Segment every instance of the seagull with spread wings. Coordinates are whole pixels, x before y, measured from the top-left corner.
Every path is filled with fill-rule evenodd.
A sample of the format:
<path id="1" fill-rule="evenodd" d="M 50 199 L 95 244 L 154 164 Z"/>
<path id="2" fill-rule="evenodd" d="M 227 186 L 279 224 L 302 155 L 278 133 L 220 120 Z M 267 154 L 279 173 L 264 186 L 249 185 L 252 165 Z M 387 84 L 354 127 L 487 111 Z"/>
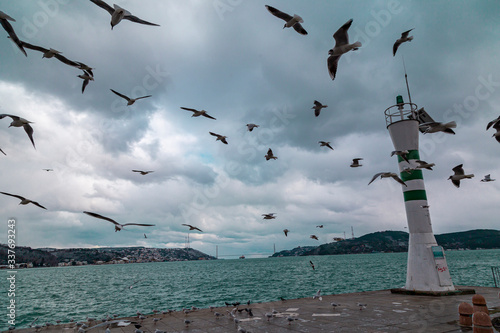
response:
<path id="1" fill-rule="evenodd" d="M 454 175 L 450 176 L 447 180 L 451 180 L 454 185 L 458 188 L 460 187 L 460 180 L 465 179 L 469 179 L 474 177 L 474 174 L 470 174 L 466 175 L 463 168 L 463 164 L 460 164 L 453 168 L 452 171 L 454 171 Z"/>
<path id="2" fill-rule="evenodd" d="M 114 224 L 115 226 L 115 232 L 120 231 L 126 226 L 132 225 L 141 226 L 156 226 L 152 224 L 145 224 L 133 223 L 121 224 L 112 219 L 93 212 L 84 211 L 83 213 L 84 213 L 95 218 L 102 219 L 110 222 Z"/>
<path id="3" fill-rule="evenodd" d="M 88 72 L 89 71 L 83 70 L 84 74 L 83 74 L 76 76 L 84 80 L 82 84 L 82 94 L 83 94 L 85 89 L 89 82 L 90 81 L 94 81 L 94 80 L 93 76 Z"/>
<path id="4" fill-rule="evenodd" d="M 4 192 L 0 192 L 2 194 L 10 196 L 15 197 L 21 200 L 20 205 L 26 205 L 30 203 L 31 203 L 41 208 L 46 209 L 45 207 L 41 205 L 37 202 L 31 200 L 18 195 L 11 194 Z"/>
<path id="5" fill-rule="evenodd" d="M 279 157 L 274 156 L 271 148 L 269 148 L 267 154 L 265 156 L 266 160 L 268 160 L 273 159 L 275 160 Z"/>
<path id="6" fill-rule="evenodd" d="M 414 28 L 411 29 L 402 33 L 400 38 L 394 43 L 393 48 L 393 55 L 394 57 L 400 45 L 404 42 L 410 41 L 413 40 L 413 36 L 408 36 L 409 34 Z"/>
<path id="7" fill-rule="evenodd" d="M 135 103 L 137 100 L 150 97 L 153 95 L 149 95 L 135 98 L 129 98 L 129 97 L 122 94 L 112 89 L 110 89 L 111 91 L 120 97 L 125 98 L 123 99 L 127 100 L 127 106 L 129 106 Z"/>
<path id="8" fill-rule="evenodd" d="M 159 25 L 140 19 L 137 17 L 132 15 L 131 13 L 115 4 L 114 3 L 113 8 L 102 0 L 89 0 L 92 2 L 102 8 L 106 10 L 111 16 L 111 29 L 119 23 L 124 19 L 137 23 L 153 26 L 159 26 Z"/>
<path id="9" fill-rule="evenodd" d="M 202 110 L 200 111 L 195 109 L 183 107 L 180 107 L 181 109 L 193 112 L 193 115 L 190 117 L 196 117 L 203 116 L 212 119 L 216 120 L 217 119 L 213 117 L 207 114 L 208 113 L 204 110 Z"/>
<path id="10" fill-rule="evenodd" d="M 331 149 L 331 150 L 335 150 L 331 147 L 330 142 L 321 141 L 317 142 L 321 145 L 319 146 L 325 146 Z"/>
<path id="11" fill-rule="evenodd" d="M 189 227 L 189 230 L 197 230 L 201 232 L 203 232 L 202 230 L 194 226 L 187 224 L 183 224 L 181 225 Z"/>
<path id="12" fill-rule="evenodd" d="M 264 215 L 263 219 L 274 219 L 276 218 L 275 213 L 270 213 L 266 214 L 262 214 L 263 217 Z"/>
<path id="13" fill-rule="evenodd" d="M 371 180 L 368 184 L 369 185 L 376 179 L 379 177 L 382 178 L 388 178 L 390 177 L 397 181 L 399 183 L 407 187 L 406 183 L 395 173 L 389 172 L 382 172 L 375 174 Z"/>
<path id="14" fill-rule="evenodd" d="M 420 124 L 419 127 L 420 128 L 424 130 L 424 134 L 431 133 L 442 132 L 450 134 L 455 134 L 455 133 L 452 129 L 452 128 L 456 128 L 457 125 L 455 121 L 452 121 L 447 123 L 433 122 L 429 122 Z"/>
<path id="15" fill-rule="evenodd" d="M 354 158 L 350 166 L 350 167 L 354 168 L 355 167 L 361 167 L 362 165 L 363 164 L 359 164 L 359 161 L 364 159 L 362 158 Z"/>
<path id="16" fill-rule="evenodd" d="M 271 6 L 265 5 L 265 6 L 270 13 L 275 16 L 279 18 L 284 20 L 286 22 L 284 26 L 283 25 L 283 29 L 286 28 L 293 27 L 298 33 L 303 35 L 307 35 L 307 31 L 304 29 L 300 23 L 304 22 L 302 18 L 298 15 L 295 14 L 292 16 L 281 11 Z"/>
<path id="17" fill-rule="evenodd" d="M 0 119 L 2 119 L 5 117 L 9 117 L 13 120 L 9 126 L 10 127 L 23 127 L 27 134 L 35 149 L 36 149 L 33 138 L 33 128 L 28 124 L 32 123 L 32 122 L 18 116 L 6 114 L 0 114 Z"/>
<path id="18" fill-rule="evenodd" d="M 327 106 L 329 105 L 324 105 L 318 101 L 316 99 L 314 102 L 314 106 L 311 108 L 314 109 L 315 115 L 317 118 L 320 115 L 321 109 L 329 107 Z"/>
<path id="19" fill-rule="evenodd" d="M 211 135 L 217 137 L 216 140 L 216 141 L 220 140 L 222 143 L 227 144 L 228 144 L 227 139 L 226 141 L 227 136 L 225 136 L 211 132 L 208 133 Z"/>
<path id="20" fill-rule="evenodd" d="M 134 172 L 140 173 L 142 175 L 146 175 L 153 172 L 155 171 L 151 171 L 135 170 L 131 170 Z"/>
<path id="21" fill-rule="evenodd" d="M 339 60 L 342 55 L 352 50 L 357 50 L 363 45 L 358 41 L 349 45 L 348 31 L 354 19 L 351 19 L 348 21 L 334 33 L 333 38 L 335 39 L 336 43 L 334 48 L 328 51 L 329 56 L 327 60 L 327 65 L 330 77 L 334 81 L 336 74 Z"/>

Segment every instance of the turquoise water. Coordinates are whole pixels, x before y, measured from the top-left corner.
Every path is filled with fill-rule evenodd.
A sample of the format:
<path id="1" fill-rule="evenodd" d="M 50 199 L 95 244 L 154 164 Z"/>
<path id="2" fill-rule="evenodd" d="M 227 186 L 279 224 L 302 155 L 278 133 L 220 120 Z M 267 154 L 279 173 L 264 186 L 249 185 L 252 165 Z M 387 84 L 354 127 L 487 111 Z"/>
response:
<path id="1" fill-rule="evenodd" d="M 259 302 L 274 301 L 282 297 L 286 299 L 310 297 L 320 288 L 323 294 L 346 293 L 402 287 L 405 283 L 407 253 L 376 253 L 374 254 L 296 257 L 155 263 L 27 269 L 18 270 L 16 276 L 16 328 L 26 327 L 34 318 L 39 317 L 37 323 L 54 322 L 59 319 L 66 323 L 69 319 L 82 320 L 88 316 L 100 319 L 109 314 L 124 316 L 135 315 L 137 311 L 151 314 L 153 309 L 163 310 L 190 307 L 224 306 L 224 302 Z M 473 251 L 447 251 L 446 256 L 454 284 L 459 285 L 494 286 L 490 266 L 500 266 L 500 250 L 477 250 Z M 7 283 L 3 283 L 0 298 L 3 310 L 8 306 Z M 4 330 L 7 326 L 7 309 L 0 317 L 0 329 Z M 7 271 L 0 271 L 1 281 L 6 281 Z M 309 259 L 315 264 L 315 271 L 310 267 Z"/>

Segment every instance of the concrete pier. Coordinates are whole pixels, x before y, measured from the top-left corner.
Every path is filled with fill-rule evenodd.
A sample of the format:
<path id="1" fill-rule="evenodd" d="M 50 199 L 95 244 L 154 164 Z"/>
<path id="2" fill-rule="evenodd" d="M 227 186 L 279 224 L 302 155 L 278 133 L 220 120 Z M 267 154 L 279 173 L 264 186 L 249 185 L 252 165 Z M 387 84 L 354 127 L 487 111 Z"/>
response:
<path id="1" fill-rule="evenodd" d="M 441 296 L 395 294 L 388 290 L 380 290 L 347 294 L 323 295 L 322 300 L 310 298 L 294 299 L 266 303 L 242 304 L 238 309 L 251 308 L 254 317 L 248 315 L 247 311 L 237 312 L 238 324 L 227 314 L 233 307 L 224 306 L 213 309 L 201 309 L 185 314 L 179 310 L 169 314 L 147 314 L 145 319 L 141 320 L 137 316 L 121 319 L 141 323 L 141 331 L 154 333 L 156 329 L 170 332 L 251 332 L 255 333 L 306 332 L 326 332 L 373 333 L 392 332 L 453 333 L 472 331 L 460 327 L 458 307 L 463 302 L 471 303 L 473 294 Z M 485 287 L 466 287 L 456 286 L 457 289 L 474 289 L 476 293 L 484 296 L 492 319 L 500 316 L 499 288 Z M 69 333 L 78 332 L 73 322 L 38 329 L 42 333 Z M 136 328 L 131 324 L 125 327 L 110 327 L 111 333 L 134 333 Z M 105 333 L 106 326 L 85 330 L 92 333 Z M 14 330 L 14 332 L 35 332 L 34 328 Z M 272 313 L 275 309 L 275 314 L 268 320 L 265 313 Z M 184 322 L 185 318 L 192 322 L 186 327 Z M 216 318 L 214 311 L 225 315 Z M 335 309 L 331 302 L 339 304 Z M 161 318 L 156 324 L 153 318 Z M 89 326 L 99 324 L 93 321 Z M 366 308 L 357 304 L 366 304 Z"/>

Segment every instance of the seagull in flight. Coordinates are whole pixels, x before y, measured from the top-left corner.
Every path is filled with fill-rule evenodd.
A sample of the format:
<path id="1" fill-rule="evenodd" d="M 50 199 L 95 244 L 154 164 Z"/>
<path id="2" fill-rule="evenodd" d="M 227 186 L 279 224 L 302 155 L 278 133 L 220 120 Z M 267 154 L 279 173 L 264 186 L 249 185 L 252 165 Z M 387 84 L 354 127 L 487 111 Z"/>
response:
<path id="1" fill-rule="evenodd" d="M 286 237 L 287 237 L 287 235 L 289 231 L 288 229 L 284 229 L 283 231 Z"/>
<path id="2" fill-rule="evenodd" d="M 227 136 L 220 135 L 212 132 L 208 132 L 213 136 L 217 136 L 216 141 L 220 140 L 222 143 L 227 144 L 228 144 L 227 139 L 226 141 Z"/>
<path id="3" fill-rule="evenodd" d="M 248 129 L 248 131 L 252 132 L 254 128 L 258 128 L 260 126 L 252 123 L 249 124 L 246 124 L 246 125 Z"/>
<path id="4" fill-rule="evenodd" d="M 486 130 L 487 130 L 492 126 L 498 124 L 496 123 L 500 123 L 500 116 L 495 119 L 491 121 L 487 124 Z"/>
<path id="5" fill-rule="evenodd" d="M 331 150 L 335 150 L 331 147 L 330 142 L 321 141 L 317 142 L 320 143 L 320 146 L 325 146 L 331 149 Z"/>
<path id="6" fill-rule="evenodd" d="M 21 200 L 20 205 L 26 205 L 30 203 L 31 203 L 41 208 L 46 209 L 45 207 L 41 205 L 37 202 L 33 201 L 18 195 L 11 194 L 4 192 L 0 192 L 2 194 L 10 196 L 15 197 Z"/>
<path id="7" fill-rule="evenodd" d="M 311 235 L 310 238 L 312 239 L 319 240 L 317 236 L 315 235 Z"/>
<path id="8" fill-rule="evenodd" d="M 323 225 L 317 225 L 316 228 L 322 228 L 325 226 Z"/>
<path id="9" fill-rule="evenodd" d="M 192 118 L 193 117 L 203 116 L 205 117 L 216 120 L 217 119 L 207 114 L 205 110 L 198 111 L 198 110 L 190 108 L 182 107 L 181 108 L 181 109 L 193 112 Z"/>
<path id="10" fill-rule="evenodd" d="M 334 33 L 333 38 L 335 39 L 336 43 L 334 48 L 328 51 L 329 56 L 327 60 L 327 65 L 330 76 L 333 81 L 336 75 L 337 70 L 338 62 L 342 54 L 346 53 L 352 50 L 359 50 L 357 49 L 363 45 L 358 41 L 349 45 L 348 31 L 354 19 L 351 19 L 348 21 Z"/>
<path id="11" fill-rule="evenodd" d="M 359 161 L 364 159 L 362 158 L 354 158 L 350 166 L 351 167 L 361 167 L 362 165 L 363 164 L 359 164 Z"/>
<path id="12" fill-rule="evenodd" d="M 89 0 L 92 2 L 102 8 L 106 10 L 111 16 L 111 29 L 119 23 L 124 19 L 137 23 L 154 26 L 158 26 L 160 25 L 146 21 L 142 20 L 135 16 L 131 15 L 131 13 L 115 4 L 114 3 L 113 8 L 103 1 L 101 0 Z"/>
<path id="13" fill-rule="evenodd" d="M 411 29 L 402 33 L 400 38 L 394 43 L 393 48 L 393 55 L 394 57 L 397 51 L 397 50 L 402 43 L 405 42 L 413 40 L 413 36 L 409 36 L 408 37 L 409 33 L 415 28 Z"/>
<path id="14" fill-rule="evenodd" d="M 395 155 L 400 156 L 401 156 L 402 159 L 408 163 L 409 163 L 408 156 L 409 153 L 408 150 L 404 150 L 402 151 L 392 151 L 391 156 L 391 157 Z"/>
<path id="15" fill-rule="evenodd" d="M 23 53 L 26 57 L 28 55 L 27 54 L 23 47 L 22 42 L 20 41 L 13 28 L 9 21 L 11 21 L 15 22 L 15 19 L 14 19 L 5 13 L 1 11 L 0 12 L 0 23 L 5 30 L 9 35 L 10 37 L 15 43 Z"/>
<path id="16" fill-rule="evenodd" d="M 149 171 L 135 170 L 131 170 L 134 172 L 140 173 L 142 175 L 146 175 L 153 172 L 155 171 Z"/>
<path id="17" fill-rule="evenodd" d="M 286 22 L 284 26 L 283 25 L 283 29 L 286 28 L 293 27 L 299 34 L 306 35 L 308 34 L 306 30 L 304 29 L 300 23 L 304 22 L 302 18 L 299 16 L 295 14 L 292 16 L 281 11 L 273 7 L 266 5 L 265 6 L 271 14 L 279 18 L 284 20 Z"/>
<path id="18" fill-rule="evenodd" d="M 272 151 L 271 148 L 269 148 L 267 154 L 265 156 L 266 160 L 268 160 L 273 159 L 275 160 L 279 157 L 274 156 Z"/>
<path id="19" fill-rule="evenodd" d="M 189 227 L 189 230 L 197 230 L 201 232 L 203 232 L 202 230 L 194 226 L 187 224 L 183 224 L 181 225 Z"/>
<path id="20" fill-rule="evenodd" d="M 460 187 L 460 180 L 465 179 L 469 179 L 474 177 L 474 174 L 470 174 L 466 175 L 463 168 L 463 164 L 459 164 L 461 165 L 458 165 L 452 169 L 454 171 L 454 175 L 450 176 L 447 180 L 451 180 L 454 185 L 458 188 Z"/>
<path id="21" fill-rule="evenodd" d="M 317 118 L 320 114 L 322 108 L 327 108 L 328 106 L 329 105 L 324 105 L 318 101 L 316 99 L 314 102 L 314 106 L 311 108 L 315 110 L 315 115 Z"/>
<path id="22" fill-rule="evenodd" d="M 148 224 L 142 224 L 134 223 L 120 224 L 114 220 L 110 218 L 106 217 L 96 213 L 86 211 L 82 212 L 90 216 L 108 221 L 114 224 L 115 226 L 115 232 L 120 231 L 126 226 L 130 225 L 145 226 L 154 226 L 156 225 Z"/>
<path id="23" fill-rule="evenodd" d="M 137 100 L 150 97 L 153 95 L 149 95 L 136 98 L 130 98 L 112 89 L 110 89 L 112 92 L 121 97 L 127 100 L 127 106 L 129 106 L 135 103 Z"/>
<path id="24" fill-rule="evenodd" d="M 53 171 L 53 169 L 41 169 L 48 172 Z"/>
<path id="25" fill-rule="evenodd" d="M 495 130 L 496 128 L 496 132 L 494 133 L 492 137 L 496 137 L 495 138 L 500 144 L 500 120 L 494 120 L 488 124 L 487 128 L 488 130 L 491 125 Z"/>
<path id="26" fill-rule="evenodd" d="M 491 179 L 491 178 L 490 174 L 488 174 L 483 177 L 485 178 L 480 181 L 483 182 L 488 182 L 495 181 L 495 179 Z"/>
<path id="27" fill-rule="evenodd" d="M 4 154 L 5 155 L 7 154 L 1 149 L 0 148 L 0 152 Z"/>
<path id="28" fill-rule="evenodd" d="M 424 168 L 429 170 L 433 170 L 432 167 L 435 166 L 435 163 L 428 163 L 424 161 L 420 160 L 416 160 L 415 162 L 419 164 L 415 167 L 418 169 L 420 169 Z"/>
<path id="29" fill-rule="evenodd" d="M 424 129 L 424 134 L 430 133 L 443 132 L 450 134 L 455 134 L 455 133 L 452 129 L 452 128 L 456 128 L 456 124 L 455 120 L 447 123 L 434 122 L 431 122 L 423 123 L 418 126 L 423 129 Z"/>
<path id="30" fill-rule="evenodd" d="M 315 266 L 313 262 L 311 260 L 310 263 L 311 267 L 314 271 L 315 270 Z"/>
<path id="31" fill-rule="evenodd" d="M 83 74 L 76 76 L 84 80 L 82 84 L 82 94 L 83 94 L 85 89 L 89 82 L 90 81 L 94 81 L 94 80 L 93 76 L 88 72 L 89 71 L 83 70 L 84 74 Z"/>
<path id="32" fill-rule="evenodd" d="M 9 126 L 10 127 L 23 127 L 26 132 L 32 143 L 34 148 L 36 149 L 33 138 L 33 128 L 28 124 L 32 123 L 32 122 L 18 116 L 6 114 L 0 114 L 0 119 L 2 119 L 5 117 L 9 117 L 13 120 Z"/>
<path id="33" fill-rule="evenodd" d="M 404 182 L 396 173 L 388 172 L 382 172 L 375 174 L 371 180 L 368 184 L 369 185 L 376 179 L 379 177 L 382 178 L 388 178 L 390 177 L 397 181 L 399 183 L 405 186 L 405 187 L 407 186 Z"/>
<path id="34" fill-rule="evenodd" d="M 269 213 L 267 214 L 263 214 L 261 215 L 265 217 L 262 219 L 274 219 L 276 218 L 275 213 Z"/>

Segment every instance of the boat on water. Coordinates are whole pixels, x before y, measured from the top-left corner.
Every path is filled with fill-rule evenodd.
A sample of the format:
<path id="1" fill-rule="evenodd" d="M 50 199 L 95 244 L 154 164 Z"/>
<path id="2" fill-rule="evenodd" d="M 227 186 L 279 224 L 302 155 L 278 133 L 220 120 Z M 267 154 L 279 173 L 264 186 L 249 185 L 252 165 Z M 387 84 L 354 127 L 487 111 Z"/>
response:
<path id="1" fill-rule="evenodd" d="M 242 255 L 238 258 L 241 259 L 245 259 L 245 257 L 246 256 Z"/>

